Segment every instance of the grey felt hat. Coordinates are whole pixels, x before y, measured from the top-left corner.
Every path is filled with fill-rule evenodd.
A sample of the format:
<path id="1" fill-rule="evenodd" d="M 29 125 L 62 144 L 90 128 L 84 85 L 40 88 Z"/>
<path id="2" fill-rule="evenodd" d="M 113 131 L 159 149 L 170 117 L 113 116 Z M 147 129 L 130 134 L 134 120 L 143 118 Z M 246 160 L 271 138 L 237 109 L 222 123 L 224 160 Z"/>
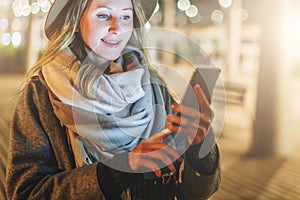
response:
<path id="1" fill-rule="evenodd" d="M 51 7 L 47 16 L 44 29 L 45 29 L 45 33 L 48 39 L 49 38 L 50 38 L 52 34 L 53 34 L 62 27 L 63 24 L 66 16 L 66 12 L 65 9 L 71 6 L 71 5 L 74 0 L 55 0 Z M 147 20 L 149 20 L 152 15 L 154 11 L 156 6 L 157 0 L 141 0 L 141 3 Z"/>

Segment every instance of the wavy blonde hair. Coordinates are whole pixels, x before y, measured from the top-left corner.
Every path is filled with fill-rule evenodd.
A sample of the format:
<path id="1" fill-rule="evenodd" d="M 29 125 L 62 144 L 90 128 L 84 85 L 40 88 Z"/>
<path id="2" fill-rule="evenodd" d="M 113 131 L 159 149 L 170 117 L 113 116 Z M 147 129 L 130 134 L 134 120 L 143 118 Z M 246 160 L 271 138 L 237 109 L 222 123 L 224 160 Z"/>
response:
<path id="1" fill-rule="evenodd" d="M 79 61 L 83 62 L 87 55 L 84 49 L 84 43 L 80 35 L 76 30 L 79 24 L 81 18 L 85 11 L 88 7 L 92 0 L 75 0 L 72 4 L 65 12 L 67 12 L 65 21 L 61 29 L 52 35 L 41 57 L 33 67 L 29 71 L 26 75 L 26 82 L 28 83 L 33 75 L 37 74 L 45 65 L 51 61 L 57 56 L 59 52 L 68 47 L 70 47 L 74 53 L 77 57 Z M 86 63 L 80 66 L 77 70 L 77 75 L 76 80 L 77 81 L 73 80 L 75 85 L 79 90 L 81 94 L 89 98 L 94 98 L 93 91 L 94 93 L 94 86 L 98 77 L 102 72 L 91 63 Z M 143 49 L 142 46 L 145 40 L 142 28 L 147 20 L 143 8 L 141 4 L 141 0 L 131 0 L 133 5 L 134 13 L 134 21 L 133 21 L 135 29 L 134 29 L 131 37 L 129 43 L 134 45 L 139 48 L 144 52 L 146 58 L 147 64 L 151 69 L 147 49 Z"/>

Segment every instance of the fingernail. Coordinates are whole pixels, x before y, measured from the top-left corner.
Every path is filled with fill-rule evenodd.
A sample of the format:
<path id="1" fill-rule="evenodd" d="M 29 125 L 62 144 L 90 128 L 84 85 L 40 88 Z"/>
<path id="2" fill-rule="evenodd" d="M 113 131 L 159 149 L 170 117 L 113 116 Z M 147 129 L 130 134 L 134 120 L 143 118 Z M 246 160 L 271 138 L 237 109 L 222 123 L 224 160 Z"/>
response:
<path id="1" fill-rule="evenodd" d="M 161 177 L 161 173 L 160 170 L 155 170 L 154 173 L 155 173 L 157 177 Z"/>
<path id="2" fill-rule="evenodd" d="M 166 129 L 163 130 L 164 133 L 169 133 L 170 131 L 170 130 L 166 128 Z"/>
<path id="3" fill-rule="evenodd" d="M 176 170 L 173 164 L 172 164 L 167 167 L 171 170 L 170 171 L 174 173 Z"/>

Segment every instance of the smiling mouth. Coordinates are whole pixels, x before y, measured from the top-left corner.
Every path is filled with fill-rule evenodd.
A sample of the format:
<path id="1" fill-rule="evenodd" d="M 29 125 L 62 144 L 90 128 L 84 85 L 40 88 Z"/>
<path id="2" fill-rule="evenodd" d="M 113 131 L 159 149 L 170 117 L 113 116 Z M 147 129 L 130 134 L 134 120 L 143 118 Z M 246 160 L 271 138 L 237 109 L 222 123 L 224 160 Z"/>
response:
<path id="1" fill-rule="evenodd" d="M 121 42 L 121 40 L 108 40 L 102 39 L 100 40 L 106 44 L 106 45 L 113 46 L 118 46 Z"/>

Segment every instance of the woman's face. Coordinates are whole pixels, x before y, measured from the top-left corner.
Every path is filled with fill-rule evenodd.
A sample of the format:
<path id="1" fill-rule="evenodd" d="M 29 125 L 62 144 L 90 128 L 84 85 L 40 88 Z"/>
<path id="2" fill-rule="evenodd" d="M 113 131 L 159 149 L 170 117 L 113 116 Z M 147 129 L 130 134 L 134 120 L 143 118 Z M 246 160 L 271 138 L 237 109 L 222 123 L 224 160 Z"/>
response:
<path id="1" fill-rule="evenodd" d="M 87 46 L 100 56 L 108 60 L 114 60 L 118 58 L 126 45 L 131 36 L 133 28 L 133 8 L 131 0 L 92 0 L 89 6 L 84 13 L 80 21 L 79 30 L 81 33 L 83 40 Z"/>

